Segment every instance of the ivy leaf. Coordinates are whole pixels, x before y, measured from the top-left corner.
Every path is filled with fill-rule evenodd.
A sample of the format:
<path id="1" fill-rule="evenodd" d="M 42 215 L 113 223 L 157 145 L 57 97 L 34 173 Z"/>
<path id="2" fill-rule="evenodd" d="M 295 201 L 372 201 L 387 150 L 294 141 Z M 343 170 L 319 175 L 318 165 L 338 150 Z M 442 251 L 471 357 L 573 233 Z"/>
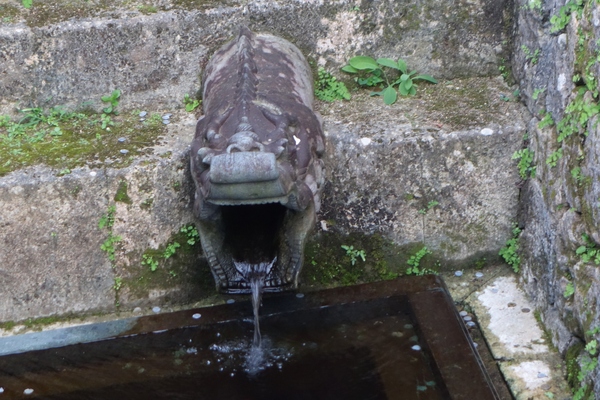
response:
<path id="1" fill-rule="evenodd" d="M 374 59 L 370 57 L 366 56 L 357 56 L 350 59 L 349 62 L 350 66 L 358 70 L 368 70 L 372 71 L 373 70 L 378 69 L 378 65 Z"/>
<path id="2" fill-rule="evenodd" d="M 391 86 L 388 86 L 383 92 L 384 103 L 387 105 L 390 105 L 395 103 L 397 99 L 397 93 L 395 89 Z"/>

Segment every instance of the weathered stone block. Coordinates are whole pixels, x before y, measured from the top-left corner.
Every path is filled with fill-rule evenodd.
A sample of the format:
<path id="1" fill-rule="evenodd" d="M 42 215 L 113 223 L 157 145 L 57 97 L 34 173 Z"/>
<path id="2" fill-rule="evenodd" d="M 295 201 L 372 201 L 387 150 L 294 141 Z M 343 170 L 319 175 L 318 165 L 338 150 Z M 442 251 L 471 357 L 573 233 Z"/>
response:
<path id="1" fill-rule="evenodd" d="M 155 8 L 156 13 L 142 14 L 143 8 L 129 2 L 112 1 L 110 5 L 83 4 L 76 10 L 61 2 L 40 4 L 30 10 L 15 13 L 10 23 L 0 22 L 0 112 L 12 111 L 14 105 L 78 105 L 85 101 L 91 101 L 98 105 L 100 97 L 118 88 L 124 92 L 122 104 L 128 108 L 152 105 L 171 107 L 179 105 L 185 93 L 193 95 L 199 90 L 200 82 L 199 66 L 205 65 L 212 52 L 234 35 L 241 24 L 247 24 L 254 32 L 266 31 L 290 40 L 300 48 L 307 57 L 336 70 L 353 56 L 359 54 L 406 59 L 410 68 L 445 79 L 496 74 L 503 42 L 504 20 L 509 18 L 506 1 L 485 0 L 468 2 L 431 0 L 407 1 L 384 0 L 366 3 L 357 8 L 354 2 L 345 0 L 337 2 L 302 2 L 253 1 L 245 3 L 222 1 L 198 2 L 165 1 Z"/>

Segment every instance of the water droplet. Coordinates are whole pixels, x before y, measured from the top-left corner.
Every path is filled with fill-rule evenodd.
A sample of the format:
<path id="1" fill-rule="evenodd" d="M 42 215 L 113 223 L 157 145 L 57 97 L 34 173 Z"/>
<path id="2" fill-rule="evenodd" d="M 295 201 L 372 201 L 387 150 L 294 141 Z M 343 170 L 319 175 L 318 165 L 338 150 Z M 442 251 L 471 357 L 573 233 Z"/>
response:
<path id="1" fill-rule="evenodd" d="M 474 341 L 473 345 L 476 349 L 478 347 L 478 343 L 475 343 Z"/>
<path id="2" fill-rule="evenodd" d="M 29 388 L 26 389 L 22 392 L 26 395 L 29 395 L 33 393 L 34 391 L 33 389 Z"/>
<path id="3" fill-rule="evenodd" d="M 152 308 L 152 311 L 155 313 L 159 313 L 161 310 L 161 308 L 157 306 L 156 306 Z"/>
<path id="4" fill-rule="evenodd" d="M 94 171 L 91 171 L 90 174 L 90 176 L 94 177 L 98 174 Z"/>
<path id="5" fill-rule="evenodd" d="M 126 138 L 124 137 L 120 137 L 119 139 L 118 137 L 118 142 L 120 143 L 124 143 L 126 140 Z"/>
<path id="6" fill-rule="evenodd" d="M 163 121 L 164 120 L 166 120 L 171 119 L 169 118 L 173 115 L 169 113 L 168 113 L 162 116 Z"/>
<path id="7" fill-rule="evenodd" d="M 233 377 L 235 376 L 235 373 L 232 372 L 231 374 L 230 372 L 230 376 Z"/>
<path id="8" fill-rule="evenodd" d="M 167 118 L 167 120 L 164 119 L 162 120 L 163 124 L 167 125 L 171 123 L 170 122 Z"/>
<path id="9" fill-rule="evenodd" d="M 221 335 L 220 332 L 217 332 L 216 335 L 218 337 L 222 336 Z"/>
<path id="10" fill-rule="evenodd" d="M 233 299 L 229 299 L 225 302 L 228 304 L 232 304 L 235 303 L 235 300 Z"/>
<path id="11" fill-rule="evenodd" d="M 474 327 L 476 326 L 475 322 L 471 321 L 469 321 L 465 324 L 469 327 Z"/>
<path id="12" fill-rule="evenodd" d="M 2 387 L 0 387 L 0 393 L 3 393 L 4 392 L 4 388 Z"/>
<path id="13" fill-rule="evenodd" d="M 298 298 L 303 298 L 305 295 L 302 293 L 297 293 L 296 296 Z"/>
<path id="14" fill-rule="evenodd" d="M 145 120 L 145 118 L 140 118 L 139 120 L 140 122 L 144 122 Z"/>
<path id="15" fill-rule="evenodd" d="M 455 271 L 455 276 L 459 277 L 463 275 L 463 272 L 459 270 L 460 271 Z"/>
<path id="16" fill-rule="evenodd" d="M 485 275 L 481 272 L 476 272 L 475 275 L 476 278 L 480 278 L 484 276 Z"/>
<path id="17" fill-rule="evenodd" d="M 200 313 L 196 313 L 192 315 L 192 318 L 195 319 L 199 319 L 201 318 L 201 314 Z"/>
<path id="18" fill-rule="evenodd" d="M 418 345 L 413 345 L 411 348 L 412 350 L 419 351 L 421 350 L 421 347 Z"/>
<path id="19" fill-rule="evenodd" d="M 145 117 L 147 114 L 147 112 L 145 111 L 141 111 L 139 114 L 140 117 Z"/>
<path id="20" fill-rule="evenodd" d="M 129 151 L 126 149 L 121 149 L 120 152 L 122 154 L 128 154 Z"/>
<path id="21" fill-rule="evenodd" d="M 463 320 L 467 322 L 472 320 L 472 317 L 470 316 L 464 316 L 463 319 L 465 319 Z"/>
<path id="22" fill-rule="evenodd" d="M 134 313 L 141 313 L 142 311 L 141 307 L 135 307 L 133 310 Z"/>
<path id="23" fill-rule="evenodd" d="M 207 366 L 211 365 L 211 361 L 210 360 L 206 360 L 206 364 Z"/>
<path id="24" fill-rule="evenodd" d="M 459 315 L 463 317 L 467 316 L 468 314 L 467 312 L 463 310 L 464 311 L 460 311 Z"/>

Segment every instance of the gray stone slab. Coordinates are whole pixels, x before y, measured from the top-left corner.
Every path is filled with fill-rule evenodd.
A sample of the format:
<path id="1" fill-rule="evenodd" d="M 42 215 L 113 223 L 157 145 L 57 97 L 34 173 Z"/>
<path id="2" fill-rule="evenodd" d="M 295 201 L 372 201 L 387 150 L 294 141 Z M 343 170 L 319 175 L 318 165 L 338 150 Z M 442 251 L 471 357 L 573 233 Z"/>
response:
<path id="1" fill-rule="evenodd" d="M 122 101 L 127 108 L 153 105 L 173 107 L 180 104 L 185 92 L 193 96 L 200 88 L 199 66 L 204 66 L 212 53 L 235 33 L 242 23 L 254 30 L 264 31 L 290 39 L 310 59 L 335 71 L 354 55 L 370 55 L 377 57 L 405 58 L 411 68 L 444 79 L 495 74 L 503 51 L 504 20 L 510 12 L 507 1 L 486 0 L 469 2 L 433 0 L 403 1 L 385 0 L 356 5 L 354 1 L 320 2 L 239 1 L 186 2 L 167 0 L 154 7 L 154 12 L 143 14 L 145 3 L 115 1 L 108 4 L 87 3 L 75 8 L 61 2 L 43 2 L 29 10 L 11 9 L 14 15 L 0 23 L 0 112 L 12 111 L 14 105 L 77 105 L 87 101 L 98 107 L 100 97 L 118 88 L 124 93 Z"/>

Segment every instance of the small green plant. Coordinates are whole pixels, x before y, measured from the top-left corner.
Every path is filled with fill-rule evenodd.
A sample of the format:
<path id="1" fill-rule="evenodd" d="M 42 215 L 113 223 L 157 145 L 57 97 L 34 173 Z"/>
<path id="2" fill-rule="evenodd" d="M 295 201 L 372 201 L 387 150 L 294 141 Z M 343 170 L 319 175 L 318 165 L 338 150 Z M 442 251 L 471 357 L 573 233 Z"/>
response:
<path id="1" fill-rule="evenodd" d="M 201 103 L 201 101 L 197 99 L 193 98 L 192 98 L 187 94 L 185 94 L 184 97 L 183 101 L 185 108 L 186 112 L 192 112 L 198 108 Z"/>
<path id="2" fill-rule="evenodd" d="M 347 65 L 341 69 L 347 73 L 360 75 L 355 80 L 360 86 L 375 87 L 380 87 L 384 90 L 377 92 L 372 92 L 371 95 L 378 95 L 382 96 L 385 104 L 390 105 L 396 102 L 398 91 L 402 96 L 407 96 L 416 94 L 417 87 L 415 81 L 425 81 L 436 84 L 438 81 L 431 76 L 426 74 L 419 74 L 418 76 L 416 71 L 409 72 L 405 61 L 401 59 L 395 61 L 388 58 L 380 58 L 376 60 L 367 56 L 358 56 L 350 59 Z M 392 71 L 399 76 L 395 79 L 388 77 L 384 68 Z M 395 87 L 399 88 L 397 93 Z"/>
<path id="3" fill-rule="evenodd" d="M 575 288 L 573 282 L 569 282 L 566 286 L 565 289 L 563 293 L 563 297 L 567 299 L 572 296 L 575 292 Z"/>
<path id="4" fill-rule="evenodd" d="M 102 215 L 98 223 L 99 229 L 108 229 L 108 236 L 101 246 L 100 245 L 101 250 L 105 251 L 110 261 L 113 262 L 115 261 L 115 256 L 116 250 L 115 245 L 122 240 L 121 236 L 114 235 L 112 229 L 114 224 L 115 218 L 116 208 L 114 205 L 109 207 L 106 213 Z"/>
<path id="5" fill-rule="evenodd" d="M 591 238 L 587 234 L 583 234 L 582 239 L 585 244 L 577 248 L 576 254 L 580 256 L 581 260 L 586 263 L 593 261 L 596 265 L 600 265 L 600 249 L 597 248 L 596 244 L 592 242 Z"/>
<path id="6" fill-rule="evenodd" d="M 580 13 L 583 9 L 583 0 L 569 0 L 566 4 L 559 9 L 558 14 L 552 16 L 550 20 L 551 26 L 551 32 L 554 33 L 558 32 L 562 30 L 567 26 L 570 21 L 571 14 L 574 12 Z"/>
<path id="7" fill-rule="evenodd" d="M 586 178 L 584 174 L 582 172 L 580 167 L 576 167 L 571 170 L 571 175 L 573 179 L 578 186 L 580 186 L 585 182 Z"/>
<path id="8" fill-rule="evenodd" d="M 116 251 L 115 244 L 116 244 L 122 240 L 122 237 L 117 235 L 113 235 L 111 231 L 108 237 L 107 238 L 101 246 L 101 250 L 105 251 L 107 254 L 110 261 L 114 262 L 115 260 L 115 255 Z"/>
<path id="9" fill-rule="evenodd" d="M 532 94 L 532 98 L 533 100 L 537 100 L 538 99 L 540 94 L 545 92 L 546 88 L 538 88 L 534 90 Z"/>
<path id="10" fill-rule="evenodd" d="M 536 10 L 539 11 L 542 9 L 542 0 L 529 0 L 526 6 L 523 6 L 532 11 Z"/>
<path id="11" fill-rule="evenodd" d="M 104 130 L 108 130 L 110 126 L 114 126 L 115 125 L 114 122 L 109 114 L 101 114 L 100 116 L 101 128 Z"/>
<path id="12" fill-rule="evenodd" d="M 366 261 L 366 254 L 364 250 L 359 250 L 354 248 L 354 246 L 342 245 L 340 247 L 346 251 L 346 255 L 350 258 L 351 264 L 354 266 L 359 258 L 364 262 Z"/>
<path id="13" fill-rule="evenodd" d="M 101 97 L 101 100 L 106 103 L 109 103 L 109 105 L 103 109 L 103 113 L 106 114 L 113 114 L 117 115 L 116 107 L 118 106 L 120 97 L 121 95 L 121 91 L 117 89 L 115 89 L 110 95 L 106 95 Z"/>
<path id="14" fill-rule="evenodd" d="M 115 291 L 119 291 L 121 289 L 123 282 L 121 277 L 115 277 L 114 280 L 113 288 Z"/>
<path id="15" fill-rule="evenodd" d="M 114 223 L 116 210 L 116 206 L 112 205 L 107 208 L 108 209 L 107 213 L 103 214 L 98 223 L 98 227 L 101 229 L 108 228 L 106 229 L 112 230 Z"/>
<path id="16" fill-rule="evenodd" d="M 163 256 L 166 260 L 167 259 L 171 257 L 175 254 L 177 249 L 181 247 L 179 243 L 178 242 L 174 242 L 169 244 L 168 244 L 164 252 L 163 251 Z"/>
<path id="17" fill-rule="evenodd" d="M 518 160 L 517 168 L 518 168 L 521 179 L 528 179 L 529 177 L 534 178 L 536 173 L 536 166 L 533 165 L 534 161 L 534 152 L 528 148 L 524 148 L 515 152 L 512 156 L 512 160 Z"/>
<path id="18" fill-rule="evenodd" d="M 22 0 L 22 4 L 24 8 L 28 9 L 32 7 L 33 3 L 33 0 Z"/>
<path id="19" fill-rule="evenodd" d="M 539 49 L 537 49 L 533 52 L 530 50 L 528 46 L 522 44 L 521 49 L 525 55 L 527 61 L 532 63 L 530 64 L 535 65 L 539 60 L 540 53 L 541 53 Z"/>
<path id="20" fill-rule="evenodd" d="M 510 77 L 511 77 L 511 73 L 509 67 L 507 67 L 506 63 L 506 59 L 502 58 L 501 58 L 499 67 L 498 68 L 499 71 L 504 80 L 508 82 Z"/>
<path id="21" fill-rule="evenodd" d="M 332 102 L 338 100 L 348 100 L 352 97 L 344 83 L 340 81 L 323 68 L 319 66 L 318 71 L 318 77 L 315 83 L 315 96 L 320 99 L 327 102 Z"/>
<path id="22" fill-rule="evenodd" d="M 190 246 L 194 246 L 199 240 L 200 239 L 199 234 L 196 227 L 192 225 L 187 225 L 182 227 L 181 226 L 180 232 L 186 234 L 187 238 L 187 242 Z"/>
<path id="23" fill-rule="evenodd" d="M 538 128 L 541 129 L 545 128 L 546 127 L 554 125 L 554 121 L 551 114 L 548 112 L 547 111 L 544 115 L 544 116 L 540 122 L 538 124 Z"/>
<path id="24" fill-rule="evenodd" d="M 546 160 L 546 164 L 552 167 L 555 167 L 560 159 L 561 159 L 563 154 L 563 150 L 562 147 L 557 150 L 552 152 L 547 158 Z"/>
<path id="25" fill-rule="evenodd" d="M 157 270 L 158 266 L 158 261 L 154 259 L 151 255 L 147 254 L 143 254 L 141 263 L 142 265 L 146 265 L 151 268 L 149 269 L 153 272 Z"/>
<path id="26" fill-rule="evenodd" d="M 598 364 L 598 344 L 597 339 L 590 339 L 585 346 L 586 353 L 583 353 L 581 360 L 580 369 L 577 375 L 577 380 L 579 387 L 574 391 L 573 400 L 591 400 L 595 398 L 593 394 L 589 395 L 588 380 L 589 375 L 595 370 Z M 598 334 L 600 328 L 596 327 L 586 332 L 587 336 L 592 336 Z"/>
<path id="27" fill-rule="evenodd" d="M 428 202 L 427 208 L 425 208 L 418 210 L 419 213 L 423 215 L 424 215 L 430 210 L 439 205 L 439 202 L 435 200 L 431 200 L 433 201 Z"/>
<path id="28" fill-rule="evenodd" d="M 419 276 L 424 275 L 430 273 L 434 273 L 436 272 L 429 269 L 424 268 L 420 268 L 420 263 L 422 258 L 429 254 L 432 254 L 426 246 L 424 246 L 407 260 L 408 267 L 406 271 L 407 275 L 415 275 Z"/>
<path id="29" fill-rule="evenodd" d="M 515 227 L 512 232 L 513 233 L 513 237 L 507 241 L 504 247 L 500 250 L 499 254 L 512 268 L 515 273 L 518 273 L 520 269 L 520 258 L 518 254 L 519 247 L 518 240 L 521 230 L 519 227 Z"/>

